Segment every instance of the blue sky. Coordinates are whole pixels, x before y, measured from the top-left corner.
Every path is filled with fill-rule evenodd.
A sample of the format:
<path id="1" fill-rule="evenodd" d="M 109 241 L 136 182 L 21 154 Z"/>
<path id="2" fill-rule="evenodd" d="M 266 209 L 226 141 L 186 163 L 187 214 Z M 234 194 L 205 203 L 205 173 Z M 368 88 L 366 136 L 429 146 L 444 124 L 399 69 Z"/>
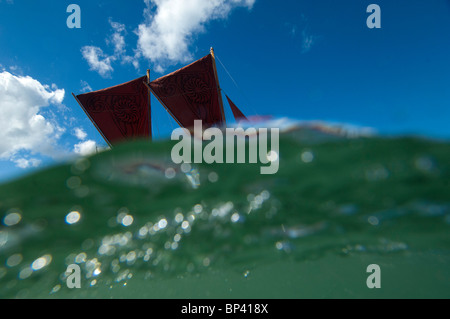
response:
<path id="1" fill-rule="evenodd" d="M 218 71 L 222 88 L 247 115 L 270 115 L 301 120 L 320 120 L 346 123 L 373 128 L 383 134 L 415 134 L 448 139 L 450 134 L 450 1 L 324 0 L 214 0 L 110 0 L 98 1 L 76 0 L 66 1 L 0 0 L 0 165 L 0 182 L 106 144 L 71 95 L 112 86 L 144 75 L 149 67 L 154 79 L 206 55 L 212 45 L 227 71 L 218 62 Z M 156 136 L 168 136 L 175 125 L 154 98 L 153 103 L 153 125 Z M 372 2 L 381 7 L 381 29 L 369 29 L 365 23 L 369 14 L 365 11 Z M 66 24 L 68 4 L 79 4 L 81 11 L 81 29 L 69 29 Z"/>

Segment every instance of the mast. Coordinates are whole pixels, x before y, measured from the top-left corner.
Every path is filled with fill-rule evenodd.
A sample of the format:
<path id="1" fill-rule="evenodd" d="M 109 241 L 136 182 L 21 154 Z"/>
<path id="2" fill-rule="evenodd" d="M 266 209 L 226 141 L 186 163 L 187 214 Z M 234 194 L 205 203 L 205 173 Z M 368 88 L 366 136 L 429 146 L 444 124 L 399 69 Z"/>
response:
<path id="1" fill-rule="evenodd" d="M 214 74 L 216 79 L 218 92 L 219 104 L 222 115 L 222 125 L 226 126 L 226 119 L 224 109 L 223 102 L 220 85 L 219 82 L 217 70 L 215 59 L 215 55 L 213 47 L 210 48 L 210 53 L 212 57 L 213 63 Z"/>
<path id="2" fill-rule="evenodd" d="M 149 111 L 148 109 L 149 115 L 149 132 L 150 140 L 152 140 L 152 124 L 151 107 L 151 94 L 149 90 L 148 92 L 148 99 Z M 147 69 L 147 83 L 150 84 L 150 69 Z"/>

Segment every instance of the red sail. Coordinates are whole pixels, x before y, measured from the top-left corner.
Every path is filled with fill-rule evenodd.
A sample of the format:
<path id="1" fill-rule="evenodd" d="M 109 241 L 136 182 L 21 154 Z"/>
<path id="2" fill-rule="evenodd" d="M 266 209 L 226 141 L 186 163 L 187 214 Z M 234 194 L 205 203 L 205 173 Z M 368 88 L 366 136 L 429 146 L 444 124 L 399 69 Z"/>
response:
<path id="1" fill-rule="evenodd" d="M 158 79 L 150 83 L 151 90 L 167 110 L 183 128 L 193 128 L 195 120 L 203 120 L 203 127 L 209 127 L 216 124 L 220 125 L 224 122 L 222 106 L 219 101 L 219 89 L 214 70 L 214 62 L 211 54 L 179 70 Z"/>
<path id="2" fill-rule="evenodd" d="M 226 96 L 226 97 L 228 101 L 234 116 L 236 120 L 236 121 L 243 120 L 248 121 L 247 117 L 242 113 L 236 105 L 232 102 L 228 96 Z"/>
<path id="3" fill-rule="evenodd" d="M 151 136 L 150 106 L 150 102 L 148 90 L 144 83 L 148 77 L 141 77 L 132 81 L 109 88 L 89 93 L 78 95 L 77 98 L 87 114 L 98 128 L 100 132 L 110 145 L 127 140 L 147 137 Z"/>

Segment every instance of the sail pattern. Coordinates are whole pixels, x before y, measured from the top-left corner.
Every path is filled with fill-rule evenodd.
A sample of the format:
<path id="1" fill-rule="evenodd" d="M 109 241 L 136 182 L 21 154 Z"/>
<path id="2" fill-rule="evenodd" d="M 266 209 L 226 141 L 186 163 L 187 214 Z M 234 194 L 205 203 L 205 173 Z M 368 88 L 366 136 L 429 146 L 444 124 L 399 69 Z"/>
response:
<path id="1" fill-rule="evenodd" d="M 154 94 L 168 111 L 182 127 L 189 128 L 194 127 L 194 120 L 202 120 L 205 127 L 224 123 L 223 109 L 219 101 L 219 88 L 214 71 L 213 58 L 211 53 L 203 58 L 179 70 L 151 82 L 149 86 Z"/>
<path id="2" fill-rule="evenodd" d="M 234 116 L 236 120 L 236 121 L 243 120 L 248 121 L 247 117 L 243 114 L 239 108 L 232 102 L 230 98 L 226 95 L 226 97 L 227 99 Z"/>
<path id="3" fill-rule="evenodd" d="M 144 83 L 148 78 L 144 76 L 126 83 L 109 88 L 93 92 L 78 95 L 77 98 L 84 110 L 98 128 L 100 132 L 110 145 L 112 145 L 127 140 L 131 140 L 139 138 L 146 138 L 151 137 L 150 102 L 148 90 Z"/>

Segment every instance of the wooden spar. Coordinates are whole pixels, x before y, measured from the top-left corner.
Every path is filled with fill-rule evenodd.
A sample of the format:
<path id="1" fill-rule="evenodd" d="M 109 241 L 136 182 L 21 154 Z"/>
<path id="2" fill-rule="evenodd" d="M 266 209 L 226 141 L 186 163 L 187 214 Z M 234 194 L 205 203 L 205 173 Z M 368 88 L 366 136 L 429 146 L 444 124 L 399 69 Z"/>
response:
<path id="1" fill-rule="evenodd" d="M 74 93 L 72 93 L 73 97 L 75 98 L 77 102 L 83 110 L 88 117 L 92 123 L 96 128 L 103 138 L 107 143 L 112 150 L 112 146 L 111 144 L 108 140 L 104 135 L 97 125 L 93 120 L 92 118 L 86 110 L 82 104 Z"/>
<path id="2" fill-rule="evenodd" d="M 170 110 L 165 104 L 158 96 L 153 90 L 150 86 L 149 83 L 144 82 L 144 83 L 147 87 L 149 91 L 150 92 L 156 97 L 161 104 L 172 117 L 178 124 L 181 128 L 185 128 L 184 127 L 173 114 Z"/>
<path id="3" fill-rule="evenodd" d="M 151 106 L 151 95 L 149 90 L 148 93 L 148 101 L 149 123 L 149 132 L 150 140 L 152 140 L 153 139 L 152 126 Z M 150 84 L 150 71 L 151 70 L 147 69 L 147 83 Z"/>
<path id="4" fill-rule="evenodd" d="M 222 95 L 220 86 L 219 81 L 216 64 L 215 59 L 215 55 L 213 47 L 211 47 L 210 52 L 213 62 L 213 66 L 214 74 L 216 79 L 217 85 L 218 95 L 219 101 L 219 105 L 221 110 L 222 116 L 222 125 L 226 126 L 226 120 L 223 103 Z"/>

